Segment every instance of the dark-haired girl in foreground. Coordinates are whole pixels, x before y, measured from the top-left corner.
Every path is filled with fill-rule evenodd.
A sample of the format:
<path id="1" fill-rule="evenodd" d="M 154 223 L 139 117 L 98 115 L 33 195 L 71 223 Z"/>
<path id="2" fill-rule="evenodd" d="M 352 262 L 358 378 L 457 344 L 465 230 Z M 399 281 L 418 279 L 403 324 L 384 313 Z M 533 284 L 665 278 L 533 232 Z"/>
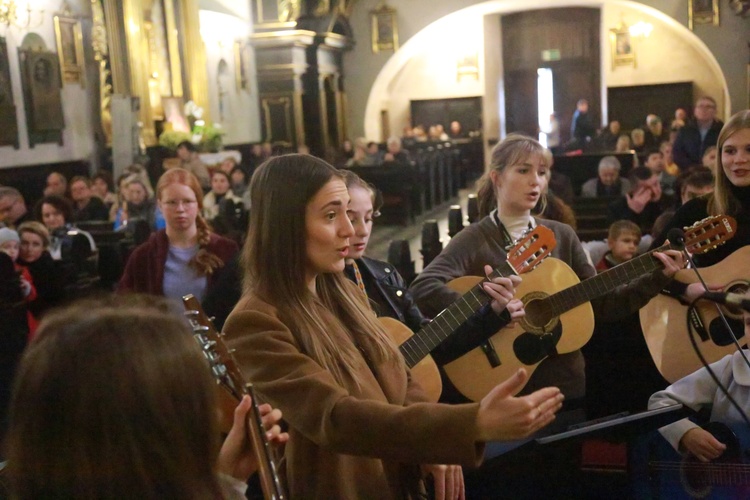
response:
<path id="1" fill-rule="evenodd" d="M 50 313 L 41 323 L 36 339 L 28 348 L 19 366 L 12 400 L 7 444 L 8 474 L 12 498 L 107 499 L 129 498 L 150 499 L 219 499 L 244 498 L 245 482 L 258 466 L 247 436 L 246 422 L 251 403 L 247 395 L 236 408 L 233 426 L 220 451 L 216 390 L 207 362 L 192 337 L 190 328 L 184 318 L 168 312 L 166 302 L 156 297 L 119 297 L 116 301 L 87 302 Z M 279 430 L 280 412 L 262 404 L 260 408 L 271 441 L 284 443 L 288 436 Z"/>

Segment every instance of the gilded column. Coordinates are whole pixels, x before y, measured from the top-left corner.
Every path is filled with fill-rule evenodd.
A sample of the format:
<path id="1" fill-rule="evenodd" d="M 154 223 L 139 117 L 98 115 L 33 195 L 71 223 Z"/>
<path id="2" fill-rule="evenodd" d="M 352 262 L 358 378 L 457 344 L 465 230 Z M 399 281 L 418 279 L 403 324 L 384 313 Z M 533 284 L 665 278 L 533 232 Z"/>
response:
<path id="1" fill-rule="evenodd" d="M 100 28 L 106 31 L 106 40 L 108 43 L 108 54 L 112 76 L 112 89 L 113 93 L 122 94 L 126 95 L 130 94 L 130 84 L 127 65 L 127 55 L 126 44 L 124 38 L 124 26 L 119 23 L 123 16 L 119 0 L 102 0 L 103 16 L 104 23 Z M 92 3 L 97 3 L 99 0 L 92 0 Z M 95 27 L 99 26 L 95 21 Z"/>
<path id="2" fill-rule="evenodd" d="M 205 47 L 200 33 L 199 12 L 197 0 L 185 0 L 181 5 L 181 39 L 184 43 L 185 67 L 189 87 L 189 91 L 184 93 L 204 110 L 204 119 L 208 121 L 210 109 L 208 95 L 207 61 L 205 51 Z"/>
<path id="3" fill-rule="evenodd" d="M 142 136 L 147 147 L 157 144 L 153 115 L 149 99 L 150 94 L 148 85 L 149 79 L 149 50 L 148 41 L 144 31 L 144 15 L 141 0 L 122 0 L 124 23 L 126 33 L 131 94 L 140 98 L 140 112 L 139 116 L 142 123 Z"/>

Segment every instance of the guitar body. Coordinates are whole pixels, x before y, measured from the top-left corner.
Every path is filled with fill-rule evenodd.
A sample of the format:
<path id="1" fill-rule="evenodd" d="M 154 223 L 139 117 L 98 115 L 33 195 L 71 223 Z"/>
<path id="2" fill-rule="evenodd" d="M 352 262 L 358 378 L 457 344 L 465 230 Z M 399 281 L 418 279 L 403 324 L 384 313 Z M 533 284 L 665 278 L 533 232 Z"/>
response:
<path id="1" fill-rule="evenodd" d="M 427 355 L 410 369 L 412 378 L 416 380 L 426 393 L 430 402 L 437 402 L 442 391 L 442 384 L 438 367 L 431 356 Z M 408 327 L 396 319 L 388 317 L 379 317 L 378 319 L 385 328 L 390 337 L 397 345 L 401 345 L 415 334 Z"/>
<path id="2" fill-rule="evenodd" d="M 674 298 L 659 294 L 640 310 L 640 320 L 647 346 L 656 365 L 663 377 L 671 383 L 703 367 L 687 336 L 687 307 Z M 747 344 L 747 339 L 742 338 L 744 329 L 740 312 L 704 300 L 696 303 L 704 328 L 703 335 L 696 337 L 700 351 L 709 363 L 717 361 L 727 355 L 733 353 L 736 349 L 718 314 L 717 307 L 721 307 L 727 316 L 741 344 Z M 716 265 L 698 269 L 706 284 L 722 284 L 725 292 L 734 292 L 737 288 L 750 285 L 750 245 L 735 251 Z M 678 272 L 675 278 L 684 283 L 691 283 L 699 281 L 693 270 L 687 269 Z"/>
<path id="3" fill-rule="evenodd" d="M 548 257 L 533 271 L 524 275 L 521 283 L 516 290 L 516 296 L 523 301 L 526 311 L 526 318 L 513 328 L 503 328 L 491 337 L 490 341 L 500 361 L 499 366 L 493 366 L 482 346 L 445 365 L 444 369 L 451 381 L 462 394 L 473 401 L 479 401 L 494 387 L 514 374 L 519 368 L 524 367 L 531 374 L 542 361 L 551 355 L 568 353 L 578 350 L 588 342 L 594 332 L 594 316 L 591 304 L 586 302 L 565 312 L 558 317 L 547 319 L 535 306 L 534 302 L 581 282 L 574 271 L 561 260 Z M 447 283 L 451 289 L 461 292 L 483 280 L 478 277 L 462 277 Z"/>
<path id="4" fill-rule="evenodd" d="M 727 446 L 725 452 L 717 459 L 709 463 L 704 463 L 691 456 L 682 457 L 664 440 L 659 438 L 649 463 L 651 489 L 658 491 L 658 498 L 671 499 L 710 499 L 715 500 L 748 498 L 750 494 L 750 467 L 747 454 L 750 450 L 750 431 L 739 425 L 731 427 L 719 422 L 712 422 L 702 427 Z"/>

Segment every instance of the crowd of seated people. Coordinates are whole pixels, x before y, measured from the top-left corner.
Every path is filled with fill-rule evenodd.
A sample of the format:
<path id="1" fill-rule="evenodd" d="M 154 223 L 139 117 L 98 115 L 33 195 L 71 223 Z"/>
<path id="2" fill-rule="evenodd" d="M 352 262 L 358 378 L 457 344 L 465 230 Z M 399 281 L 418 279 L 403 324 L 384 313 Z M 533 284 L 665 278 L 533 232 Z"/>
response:
<path id="1" fill-rule="evenodd" d="M 34 317 L 40 317 L 53 306 L 102 288 L 111 290 L 122 273 L 129 255 L 137 245 L 168 225 L 161 203 L 157 199 L 146 169 L 140 165 L 135 164 L 126 168 L 114 184 L 111 172 L 100 170 L 90 177 L 78 175 L 70 179 L 58 171 L 47 174 L 42 197 L 30 205 L 19 190 L 10 186 L 0 186 L 0 228 L 7 228 L 9 241 L 6 246 L 13 247 L 12 265 L 30 274 L 27 282 L 34 284 L 35 294 L 24 294 L 29 299 L 25 309 Z M 248 164 L 257 166 L 270 151 L 259 144 L 254 150 L 258 156 L 241 165 L 233 160 L 216 166 L 211 177 L 211 189 L 205 196 L 206 227 L 223 234 L 227 233 L 237 244 L 243 241 L 247 219 L 249 171 Z M 100 261 L 101 250 L 107 250 L 105 259 Z M 100 275 L 113 278 L 100 283 Z"/>
<path id="2" fill-rule="evenodd" d="M 247 173 L 235 164 L 228 173 L 222 167 L 211 174 L 211 191 L 205 195 L 196 176 L 180 168 L 173 168 L 164 173 L 157 186 L 155 199 L 150 197 L 148 188 L 134 173 L 121 180 L 122 202 L 112 201 L 121 225 L 136 218 L 154 221 L 151 238 L 132 253 L 119 288 L 121 292 L 141 292 L 178 299 L 188 291 L 207 301 L 220 290 L 225 293 L 224 281 L 229 274 L 237 274 L 237 245 L 216 233 L 210 223 L 222 214 L 222 206 L 231 201 L 234 205 L 243 206 L 244 202 L 239 193 L 246 194 Z M 94 183 L 87 178 L 74 178 L 69 184 L 59 182 L 58 176 L 52 176 L 52 186 L 70 185 L 70 198 L 55 194 L 44 196 L 37 206 L 37 218 L 42 222 L 22 221 L 30 212 L 21 209 L 16 194 L 0 187 L 0 212 L 3 223 L 16 229 L 0 228 L 0 253 L 6 254 L 15 270 L 23 273 L 19 282 L 20 296 L 26 304 L 28 331 L 32 333 L 37 314 L 60 298 L 60 282 L 43 283 L 45 279 L 57 279 L 54 260 L 64 260 L 78 249 L 83 238 L 92 253 L 96 251 L 93 237 L 75 225 L 96 219 L 83 216 L 94 199 L 107 208 L 100 195 L 112 194 L 105 179 L 100 179 L 104 185 L 93 189 Z M 598 176 L 583 185 L 582 193 L 594 198 L 611 196 L 617 199 L 610 205 L 612 228 L 607 243 L 609 252 L 594 261 L 602 271 L 634 257 L 642 234 L 657 230 L 658 220 L 651 220 L 670 209 L 668 189 L 681 204 L 707 192 L 713 187 L 713 175 L 708 167 L 692 166 L 677 170 L 677 177 L 668 172 L 666 150 L 673 146 L 661 135 L 656 145 L 644 150 L 643 166 L 637 166 L 630 171 L 630 184 L 619 178 L 620 164 L 615 156 L 605 156 L 599 163 Z M 575 215 L 550 184 L 551 190 L 543 217 L 562 221 L 575 228 Z M 386 151 L 377 150 L 382 162 L 410 161 L 399 140 L 388 140 Z M 221 318 L 228 313 L 239 294 L 238 286 L 224 300 L 217 312 L 209 311 Z M 706 145 L 701 159 L 709 158 L 716 157 L 716 146 Z M 551 168 L 554 160 L 549 154 L 547 174 L 548 179 L 555 174 Z M 156 226 L 157 212 L 162 214 L 163 228 Z M 0 264 L 8 268 L 8 259 L 3 255 Z M 356 158 L 356 145 L 351 158 Z"/>

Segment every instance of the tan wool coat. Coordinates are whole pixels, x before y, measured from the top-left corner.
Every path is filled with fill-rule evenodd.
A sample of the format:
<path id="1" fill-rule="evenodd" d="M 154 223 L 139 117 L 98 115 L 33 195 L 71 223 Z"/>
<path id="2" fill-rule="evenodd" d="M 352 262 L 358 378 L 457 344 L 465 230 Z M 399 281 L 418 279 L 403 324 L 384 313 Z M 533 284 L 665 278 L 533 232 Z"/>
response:
<path id="1" fill-rule="evenodd" d="M 475 467 L 481 460 L 484 446 L 476 442 L 476 419 L 478 404 L 448 406 L 426 403 L 423 391 L 410 377 L 408 371 L 391 364 L 369 367 L 363 358 L 357 377 L 361 380 L 358 387 L 353 381 L 339 385 L 331 374 L 304 352 L 276 308 L 258 297 L 245 295 L 225 322 L 224 333 L 245 378 L 253 383 L 260 398 L 281 410 L 289 428 L 290 440 L 286 445 L 279 465 L 289 498 L 354 499 L 407 498 L 418 486 L 418 463 L 452 463 Z"/>

